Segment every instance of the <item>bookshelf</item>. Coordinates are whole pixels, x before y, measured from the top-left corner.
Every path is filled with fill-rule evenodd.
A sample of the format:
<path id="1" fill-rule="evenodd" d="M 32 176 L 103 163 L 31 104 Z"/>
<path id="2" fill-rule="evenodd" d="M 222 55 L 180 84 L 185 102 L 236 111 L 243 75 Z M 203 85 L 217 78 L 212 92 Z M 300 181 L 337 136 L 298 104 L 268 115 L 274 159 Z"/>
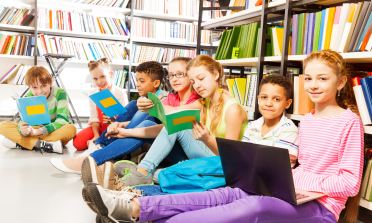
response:
<path id="1" fill-rule="evenodd" d="M 196 22 L 199 20 L 191 17 L 182 16 L 178 15 L 172 15 L 161 13 L 150 12 L 139 10 L 134 10 L 133 13 L 133 15 L 139 17 L 150 18 L 166 20 L 174 21 L 191 22 Z"/>

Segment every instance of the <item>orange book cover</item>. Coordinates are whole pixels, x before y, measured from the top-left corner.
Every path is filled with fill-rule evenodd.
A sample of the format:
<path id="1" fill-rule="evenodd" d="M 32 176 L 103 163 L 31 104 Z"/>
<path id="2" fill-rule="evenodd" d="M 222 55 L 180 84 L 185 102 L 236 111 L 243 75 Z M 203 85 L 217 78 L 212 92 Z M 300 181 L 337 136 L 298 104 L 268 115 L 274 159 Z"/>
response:
<path id="1" fill-rule="evenodd" d="M 40 34 L 40 39 L 42 46 L 44 50 L 44 52 L 47 52 L 48 54 L 48 52 L 45 40 L 44 34 Z"/>
<path id="2" fill-rule="evenodd" d="M 97 16 L 97 21 L 102 34 L 106 34 L 106 33 L 103 28 L 101 23 L 98 17 Z"/>
<path id="3" fill-rule="evenodd" d="M 329 12 L 327 24 L 327 27 L 325 40 L 324 49 L 329 49 L 330 47 L 330 43 L 331 39 L 332 31 L 334 20 L 336 9 L 335 7 L 331 7 L 330 9 L 329 7 Z"/>
<path id="4" fill-rule="evenodd" d="M 6 36 L 6 37 L 3 43 L 2 41 L 0 44 L 0 54 L 4 54 L 6 48 L 8 44 L 8 42 L 11 36 L 7 35 Z M 1 44 L 2 42 L 2 46 Z"/>
<path id="5" fill-rule="evenodd" d="M 49 10 L 49 28 L 52 29 L 53 28 L 52 19 L 52 10 Z"/>
<path id="6" fill-rule="evenodd" d="M 299 98 L 298 110 L 298 114 L 303 115 L 304 115 L 310 112 L 313 108 L 313 103 L 306 93 L 304 89 L 304 75 L 299 75 L 299 95 L 298 100 Z"/>

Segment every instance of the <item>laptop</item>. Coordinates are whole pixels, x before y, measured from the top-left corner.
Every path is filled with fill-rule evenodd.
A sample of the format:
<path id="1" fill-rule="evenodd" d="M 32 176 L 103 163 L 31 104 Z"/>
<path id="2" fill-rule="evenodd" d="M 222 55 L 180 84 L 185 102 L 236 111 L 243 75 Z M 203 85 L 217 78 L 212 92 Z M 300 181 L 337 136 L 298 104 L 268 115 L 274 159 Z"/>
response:
<path id="1" fill-rule="evenodd" d="M 327 195 L 323 193 L 310 192 L 299 190 L 294 188 L 294 184 L 288 150 L 275 147 L 262 145 L 219 138 L 216 138 L 219 152 L 227 186 L 239 188 L 246 192 L 251 193 L 278 198 L 292 204 L 298 205 L 321 197 Z"/>

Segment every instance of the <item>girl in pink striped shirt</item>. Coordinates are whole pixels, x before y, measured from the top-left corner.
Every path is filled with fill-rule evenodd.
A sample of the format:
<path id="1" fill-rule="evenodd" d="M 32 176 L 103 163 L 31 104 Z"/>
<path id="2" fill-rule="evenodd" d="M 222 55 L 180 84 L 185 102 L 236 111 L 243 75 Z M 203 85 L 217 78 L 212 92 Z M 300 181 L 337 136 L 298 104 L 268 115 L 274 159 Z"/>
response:
<path id="1" fill-rule="evenodd" d="M 348 197 L 352 197 L 348 204 L 348 208 L 346 212 L 347 222 L 356 222 L 359 199 L 358 193 L 362 176 L 363 162 L 362 163 L 364 142 L 363 135 L 363 128 L 359 117 L 354 113 L 355 107 L 349 102 L 351 90 L 349 79 L 350 73 L 341 55 L 331 50 L 323 50 L 311 54 L 304 60 L 305 82 L 305 90 L 307 94 L 315 104 L 315 109 L 310 113 L 304 116 L 300 124 L 299 141 L 299 166 L 293 170 L 294 185 L 297 189 L 326 193 L 325 197 L 299 205 L 293 205 L 276 198 L 248 194 L 240 189 L 227 187 L 198 193 L 190 193 L 171 195 L 135 198 L 130 193 L 105 190 L 98 185 L 88 185 L 91 195 L 91 208 L 101 215 L 111 219 L 132 221 L 139 217 L 140 222 L 201 222 L 221 223 L 230 222 L 278 222 L 293 223 L 297 222 L 308 223 L 324 222 L 331 223 L 337 222 L 341 211 L 345 206 Z"/>

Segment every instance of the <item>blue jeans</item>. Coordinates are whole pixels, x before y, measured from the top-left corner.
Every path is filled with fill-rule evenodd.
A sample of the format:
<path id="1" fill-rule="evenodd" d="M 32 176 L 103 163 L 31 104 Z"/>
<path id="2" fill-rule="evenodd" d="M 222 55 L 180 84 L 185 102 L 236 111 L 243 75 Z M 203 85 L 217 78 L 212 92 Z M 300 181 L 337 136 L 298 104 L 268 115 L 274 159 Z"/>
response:
<path id="1" fill-rule="evenodd" d="M 160 162 L 166 158 L 171 152 L 177 139 L 181 145 L 183 150 L 189 159 L 201 158 L 206 157 L 215 156 L 213 152 L 207 148 L 203 142 L 194 139 L 193 135 L 192 130 L 186 130 L 182 131 L 169 135 L 164 126 L 163 129 L 155 140 L 150 149 L 144 158 L 138 166 L 148 171 L 149 172 L 153 172 Z"/>
<path id="2" fill-rule="evenodd" d="M 130 121 L 130 122 L 126 128 L 127 129 L 135 128 L 136 127 L 141 123 L 146 120 L 149 120 L 155 122 L 155 119 L 147 114 L 147 113 L 139 111 L 137 105 L 137 101 L 132 101 L 126 105 L 125 108 L 128 112 L 118 115 L 118 116 L 115 120 L 115 122 L 123 122 Z M 95 144 L 100 145 L 104 147 L 117 140 L 117 138 L 113 138 L 107 139 L 109 138 L 104 136 L 107 132 L 107 130 L 105 130 L 97 140 L 96 138 Z"/>
<path id="3" fill-rule="evenodd" d="M 161 195 L 165 195 L 169 194 L 167 193 L 162 192 L 160 186 L 158 185 L 146 185 L 144 186 L 136 186 L 132 189 L 138 189 L 142 191 L 142 195 L 145 196 L 149 196 Z"/>

